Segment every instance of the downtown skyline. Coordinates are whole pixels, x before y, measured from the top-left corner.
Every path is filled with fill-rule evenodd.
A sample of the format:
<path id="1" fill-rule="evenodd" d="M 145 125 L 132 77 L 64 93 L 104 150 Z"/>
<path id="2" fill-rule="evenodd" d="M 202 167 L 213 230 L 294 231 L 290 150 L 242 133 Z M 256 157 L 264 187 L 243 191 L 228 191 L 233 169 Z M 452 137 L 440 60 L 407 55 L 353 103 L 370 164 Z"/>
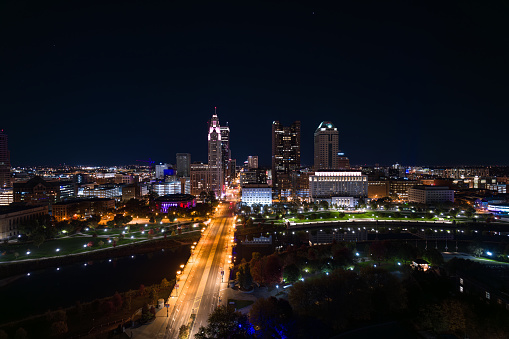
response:
<path id="1" fill-rule="evenodd" d="M 270 166 L 272 120 L 288 125 L 297 120 L 302 122 L 302 165 L 313 165 L 313 133 L 322 121 L 331 121 L 338 128 L 340 149 L 349 157 L 352 165 L 389 165 L 397 162 L 406 165 L 509 165 L 502 156 L 505 143 L 504 133 L 493 127 L 507 125 L 506 78 L 509 70 L 505 60 L 509 54 L 504 39 L 507 23 L 501 2 L 488 5 L 449 3 L 438 8 L 433 5 L 399 4 L 362 6 L 354 3 L 293 5 L 260 3 L 255 5 L 239 4 L 156 4 L 145 6 L 128 1 L 119 6 L 112 4 L 26 3 L 6 2 L 2 6 L 1 34 L 4 41 L 0 61 L 5 65 L 0 87 L 1 128 L 8 134 L 12 165 L 120 165 L 148 159 L 158 162 L 174 162 L 175 153 L 191 153 L 193 161 L 207 161 L 206 124 L 216 107 L 221 123 L 230 126 L 231 155 L 240 165 L 250 155 L 259 155 L 260 165 Z"/>

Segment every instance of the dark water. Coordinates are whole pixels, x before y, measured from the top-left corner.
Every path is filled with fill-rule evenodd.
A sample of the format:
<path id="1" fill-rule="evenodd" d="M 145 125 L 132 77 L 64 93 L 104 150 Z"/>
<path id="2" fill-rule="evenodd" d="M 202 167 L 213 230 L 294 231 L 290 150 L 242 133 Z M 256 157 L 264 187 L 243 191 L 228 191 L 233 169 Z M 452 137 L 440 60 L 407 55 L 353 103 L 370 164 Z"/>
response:
<path id="1" fill-rule="evenodd" d="M 139 255 L 95 261 L 84 262 L 67 266 L 50 268 L 32 272 L 28 275 L 21 276 L 4 286 L 0 287 L 0 323 L 4 323 L 43 313 L 49 309 L 54 310 L 60 307 L 67 307 L 75 305 L 76 301 L 87 302 L 99 298 L 111 296 L 117 291 L 122 292 L 132 289 L 138 289 L 141 283 L 146 286 L 156 283 L 160 283 L 163 278 L 170 280 L 175 278 L 175 274 L 181 264 L 185 264 L 190 255 L 190 246 L 183 246 L 178 248 Z"/>

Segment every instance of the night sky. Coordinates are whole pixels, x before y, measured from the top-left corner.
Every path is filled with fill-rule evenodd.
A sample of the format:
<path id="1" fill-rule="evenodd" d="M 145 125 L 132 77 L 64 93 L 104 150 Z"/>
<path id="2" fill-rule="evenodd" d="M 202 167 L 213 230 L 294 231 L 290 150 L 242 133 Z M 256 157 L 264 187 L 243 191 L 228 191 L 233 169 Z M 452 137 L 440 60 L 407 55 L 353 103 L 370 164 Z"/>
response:
<path id="1" fill-rule="evenodd" d="M 132 164 L 145 159 L 174 163 L 176 152 L 191 152 L 193 161 L 206 161 L 207 123 L 216 107 L 221 124 L 228 122 L 231 129 L 232 156 L 240 164 L 250 155 L 259 155 L 261 164 L 270 165 L 272 120 L 289 124 L 295 120 L 302 120 L 302 164 L 313 165 L 313 132 L 322 120 L 331 120 L 340 131 L 340 147 L 354 164 L 458 165 L 479 164 L 509 165 L 507 154 L 509 119 L 509 5 L 503 1 L 373 1 L 286 2 L 238 1 L 233 2 L 161 1 L 42 1 L 2 0 L 0 4 L 0 127 L 8 134 L 12 165 L 99 165 Z"/>

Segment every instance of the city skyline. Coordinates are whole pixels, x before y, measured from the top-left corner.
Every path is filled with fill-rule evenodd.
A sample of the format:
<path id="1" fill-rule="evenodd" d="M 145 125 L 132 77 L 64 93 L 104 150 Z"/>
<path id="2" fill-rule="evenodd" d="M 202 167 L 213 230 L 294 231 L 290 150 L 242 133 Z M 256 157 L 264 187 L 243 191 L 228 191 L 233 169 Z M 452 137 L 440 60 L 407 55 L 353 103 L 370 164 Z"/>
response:
<path id="1" fill-rule="evenodd" d="M 6 1 L 0 9 L 3 45 L 0 60 L 5 67 L 0 84 L 0 109 L 3 113 L 1 128 L 8 134 L 12 165 L 100 165 L 133 164 L 141 158 L 170 163 L 177 152 L 191 153 L 196 161 L 207 161 L 207 150 L 203 135 L 214 107 L 218 106 L 218 115 L 231 129 L 231 157 L 241 163 L 251 154 L 258 154 L 261 166 L 270 166 L 270 124 L 276 120 L 286 125 L 299 119 L 302 123 L 302 165 L 313 165 L 313 132 L 321 121 L 332 121 L 339 130 L 341 147 L 353 165 L 398 163 L 412 165 L 509 165 L 509 161 L 501 157 L 505 143 L 504 133 L 490 127 L 507 124 L 506 80 L 509 70 L 506 61 L 509 55 L 504 36 L 508 23 L 502 3 L 480 4 L 447 3 L 438 8 L 431 4 L 315 4 L 311 5 L 257 4 L 160 3 L 147 6 L 134 2 L 124 2 L 121 7 L 107 2 L 102 5 L 56 2 L 49 4 Z M 478 127 L 481 119 L 487 126 Z"/>

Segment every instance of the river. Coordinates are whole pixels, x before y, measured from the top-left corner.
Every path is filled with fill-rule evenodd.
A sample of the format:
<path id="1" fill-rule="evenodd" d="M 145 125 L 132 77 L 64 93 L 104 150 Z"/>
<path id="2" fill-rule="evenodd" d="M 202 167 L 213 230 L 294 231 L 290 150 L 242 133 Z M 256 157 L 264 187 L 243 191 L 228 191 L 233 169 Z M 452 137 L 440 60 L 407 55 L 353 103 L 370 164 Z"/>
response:
<path id="1" fill-rule="evenodd" d="M 156 283 L 160 283 L 163 278 L 170 280 L 175 278 L 175 273 L 180 269 L 180 265 L 186 263 L 190 255 L 190 246 L 182 246 L 175 248 L 167 249 L 151 253 L 125 257 L 85 262 L 59 267 L 55 267 L 32 272 L 26 275 L 11 278 L 0 281 L 0 298 L 2 306 L 0 313 L 0 323 L 4 323 L 43 313 L 49 309 L 54 310 L 75 305 L 77 300 L 82 303 L 105 297 L 112 296 L 116 291 L 121 292 L 137 289 L 142 283 L 146 286 Z"/>

